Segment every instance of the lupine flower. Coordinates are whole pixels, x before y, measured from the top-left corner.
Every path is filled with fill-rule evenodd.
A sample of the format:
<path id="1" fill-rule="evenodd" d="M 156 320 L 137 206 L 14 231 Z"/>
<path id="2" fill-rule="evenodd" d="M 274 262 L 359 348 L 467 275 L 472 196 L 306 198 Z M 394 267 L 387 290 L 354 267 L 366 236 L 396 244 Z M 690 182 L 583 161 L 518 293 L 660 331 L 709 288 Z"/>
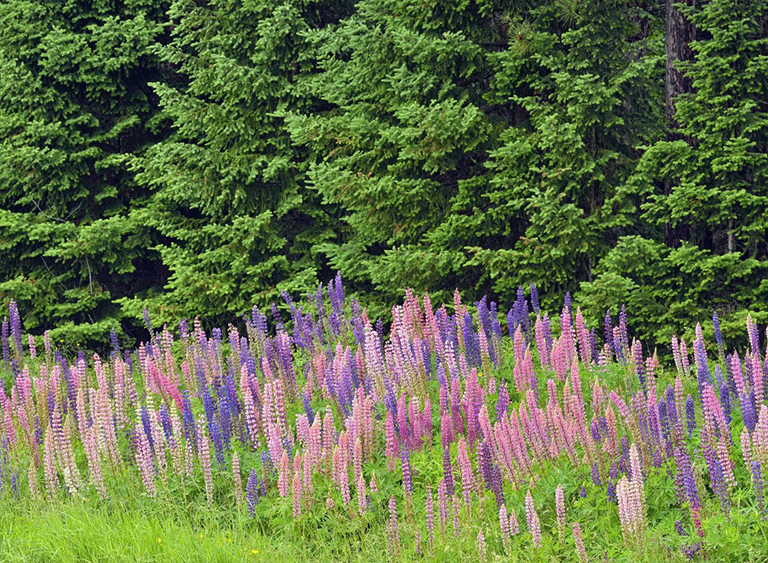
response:
<path id="1" fill-rule="evenodd" d="M 503 503 L 499 508 L 499 520 L 500 528 L 502 536 L 502 540 L 505 546 L 507 546 L 511 536 L 510 532 L 509 517 L 506 507 Z"/>
<path id="2" fill-rule="evenodd" d="M 562 484 L 558 484 L 555 492 L 556 508 L 556 512 L 557 520 L 559 528 L 564 529 L 566 522 L 565 507 L 564 494 Z"/>
<path id="3" fill-rule="evenodd" d="M 482 530 L 480 530 L 477 537 L 478 555 L 480 561 L 487 561 L 487 548 L 485 538 Z"/>
<path id="4" fill-rule="evenodd" d="M 444 479 L 441 479 L 438 486 L 438 511 L 441 533 L 444 535 L 448 520 L 448 497 L 446 484 Z"/>
<path id="5" fill-rule="evenodd" d="M 461 506 L 461 502 L 457 494 L 452 497 L 452 512 L 453 522 L 454 536 L 458 538 L 461 528 L 460 514 Z"/>
<path id="6" fill-rule="evenodd" d="M 585 563 L 588 561 L 580 524 L 577 522 L 572 524 L 572 528 L 574 541 L 576 548 L 578 558 L 581 563 Z"/>
<path id="7" fill-rule="evenodd" d="M 433 499 L 429 483 L 427 483 L 426 488 L 426 502 L 425 507 L 426 519 L 426 523 L 429 543 L 431 548 L 433 546 L 434 532 L 434 510 Z"/>
<path id="8" fill-rule="evenodd" d="M 388 530 L 388 535 L 390 551 L 393 556 L 399 553 L 399 548 L 400 542 L 399 538 L 396 505 L 394 496 L 391 496 L 389 502 L 389 517 L 390 515 Z"/>
<path id="9" fill-rule="evenodd" d="M 251 469 L 246 485 L 246 504 L 249 516 L 249 517 L 253 518 L 255 514 L 255 508 L 259 501 L 259 487 L 257 474 L 255 469 Z"/>
<path id="10" fill-rule="evenodd" d="M 695 416 L 694 401 L 691 395 L 688 395 L 686 399 L 685 409 L 686 413 L 687 426 L 689 437 L 691 437 L 693 430 L 696 429 L 696 421 Z"/>
<path id="11" fill-rule="evenodd" d="M 761 471 L 761 465 L 759 461 L 753 461 L 751 465 L 752 481 L 758 508 L 758 512 L 763 515 L 763 521 L 766 517 L 766 507 L 764 495 L 762 472 Z"/>
<path id="12" fill-rule="evenodd" d="M 525 502 L 526 510 L 526 516 L 528 527 L 532 535 L 533 546 L 537 548 L 541 545 L 541 535 L 540 522 L 533 503 L 533 499 L 530 490 L 528 490 Z"/>

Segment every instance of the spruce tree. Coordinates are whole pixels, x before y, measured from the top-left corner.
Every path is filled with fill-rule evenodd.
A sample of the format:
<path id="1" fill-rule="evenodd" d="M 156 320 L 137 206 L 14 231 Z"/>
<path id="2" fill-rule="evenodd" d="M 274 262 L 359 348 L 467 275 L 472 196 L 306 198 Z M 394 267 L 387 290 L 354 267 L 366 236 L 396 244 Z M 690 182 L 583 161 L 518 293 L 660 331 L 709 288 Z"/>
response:
<path id="1" fill-rule="evenodd" d="M 335 236 L 327 211 L 320 207 L 313 193 L 303 187 L 308 164 L 304 151 L 293 148 L 280 115 L 289 108 L 313 111 L 315 99 L 297 85 L 297 76 L 307 70 L 306 33 L 333 23 L 349 9 L 345 2 L 276 1 L 272 0 L 250 1 L 221 0 L 204 3 L 176 0 L 168 11 L 173 24 L 172 41 L 160 50 L 163 60 L 178 71 L 179 81 L 154 84 L 161 101 L 163 117 L 175 132 L 166 140 L 153 146 L 136 165 L 141 183 L 154 191 L 150 204 L 141 213 L 142 221 L 161 237 L 157 248 L 169 277 L 163 291 L 150 290 L 123 301 L 126 310 L 138 318 L 145 305 L 160 323 L 198 315 L 212 322 L 226 322 L 255 305 L 264 306 L 280 298 L 280 292 L 303 293 L 316 287 L 318 280 L 332 276 L 312 254 L 311 246 Z"/>
<path id="2" fill-rule="evenodd" d="M 163 72 L 152 49 L 163 33 L 164 3 L 153 0 L 98 1 L 85 3 L 68 0 L 6 0 L 0 4 L 0 254 L 0 301 L 16 298 L 28 330 L 54 328 L 54 337 L 66 336 L 74 342 L 103 341 L 109 330 L 120 324 L 122 312 L 114 300 L 155 284 L 161 276 L 151 255 L 152 238 L 136 221 L 135 212 L 146 200 L 148 188 L 137 185 L 127 165 L 132 155 L 138 154 L 162 132 L 154 129 L 155 98 L 147 83 L 161 79 Z"/>

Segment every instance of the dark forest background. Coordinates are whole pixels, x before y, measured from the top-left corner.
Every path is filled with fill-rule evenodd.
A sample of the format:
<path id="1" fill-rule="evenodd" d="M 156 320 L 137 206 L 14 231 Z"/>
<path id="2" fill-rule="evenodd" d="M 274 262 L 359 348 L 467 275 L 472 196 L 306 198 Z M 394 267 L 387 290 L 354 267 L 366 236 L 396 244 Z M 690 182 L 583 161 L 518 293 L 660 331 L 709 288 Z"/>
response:
<path id="1" fill-rule="evenodd" d="M 429 0 L 308 1 L 304 0 L 4 0 L 0 5 L 0 301 L 17 300 L 27 330 L 74 343 L 105 343 L 113 327 L 126 341 L 140 336 L 144 306 L 156 325 L 199 316 L 209 325 L 229 322 L 255 305 L 265 308 L 284 291 L 299 298 L 341 270 L 347 290 L 375 316 L 383 317 L 408 286 L 430 291 L 433 303 L 450 300 L 458 287 L 469 301 L 487 294 L 506 312 L 520 288 L 536 282 L 543 308 L 558 311 L 568 291 L 594 326 L 625 303 L 633 333 L 654 346 L 718 311 L 726 338 L 742 333 L 747 312 L 762 323 L 768 319 L 768 1 L 519 0 L 510 2 Z"/>

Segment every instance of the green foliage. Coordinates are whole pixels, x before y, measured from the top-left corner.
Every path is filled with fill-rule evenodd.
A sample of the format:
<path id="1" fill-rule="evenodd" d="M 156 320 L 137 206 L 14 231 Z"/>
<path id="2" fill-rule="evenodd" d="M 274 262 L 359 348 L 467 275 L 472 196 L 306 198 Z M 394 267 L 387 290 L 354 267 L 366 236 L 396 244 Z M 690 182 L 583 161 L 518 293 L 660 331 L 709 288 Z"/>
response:
<path id="1" fill-rule="evenodd" d="M 162 323 L 202 314 L 209 321 L 220 321 L 257 304 L 263 306 L 278 298 L 281 288 L 304 292 L 316 288 L 319 263 L 312 256 L 311 247 L 333 236 L 328 215 L 301 183 L 308 164 L 302 152 L 292 146 L 277 114 L 287 107 L 312 110 L 314 99 L 296 86 L 296 75 L 306 67 L 304 34 L 313 28 L 328 26 L 346 9 L 344 2 L 320 5 L 302 0 L 286 2 L 263 1 L 245 2 L 222 1 L 203 4 L 180 0 L 173 3 L 168 14 L 173 22 L 172 41 L 158 50 L 164 62 L 179 70 L 176 82 L 155 84 L 165 118 L 175 133 L 133 163 L 141 184 L 155 191 L 140 219 L 160 237 L 155 248 L 169 274 L 163 291 L 149 290 L 122 301 L 128 313 L 138 319 L 145 304 Z"/>
<path id="2" fill-rule="evenodd" d="M 127 167 L 128 158 L 158 138 L 151 124 L 155 111 L 154 96 L 147 83 L 163 76 L 151 49 L 162 39 L 164 3 L 138 0 L 117 3 L 9 0 L 0 5 L 0 192 L 0 300 L 15 297 L 24 311 L 29 329 L 85 324 L 79 336 L 103 338 L 121 316 L 114 300 L 154 283 L 157 261 L 153 261 L 152 240 L 134 214 L 146 199 L 147 191 L 137 185 Z"/>
<path id="3" fill-rule="evenodd" d="M 535 280 L 546 308 L 570 290 L 592 326 L 624 302 L 636 311 L 634 334 L 656 343 L 717 309 L 725 330 L 742 323 L 747 310 L 764 319 L 764 270 L 768 254 L 768 28 L 765 1 L 709 0 L 682 9 L 697 28 L 692 61 L 677 63 L 690 79 L 694 90 L 675 99 L 674 122 L 665 117 L 665 15 L 663 6 L 630 0 L 573 1 L 249 0 L 96 2 L 7 0 L 0 9 L 0 300 L 17 299 L 29 330 L 51 329 L 71 342 L 104 342 L 103 333 L 118 324 L 127 339 L 139 332 L 143 307 L 161 324 L 199 315 L 209 326 L 278 299 L 281 290 L 303 295 L 341 269 L 350 289 L 375 319 L 409 286 L 429 290 L 436 301 L 447 301 L 458 286 L 473 300 L 487 294 L 508 310 L 519 286 Z"/>

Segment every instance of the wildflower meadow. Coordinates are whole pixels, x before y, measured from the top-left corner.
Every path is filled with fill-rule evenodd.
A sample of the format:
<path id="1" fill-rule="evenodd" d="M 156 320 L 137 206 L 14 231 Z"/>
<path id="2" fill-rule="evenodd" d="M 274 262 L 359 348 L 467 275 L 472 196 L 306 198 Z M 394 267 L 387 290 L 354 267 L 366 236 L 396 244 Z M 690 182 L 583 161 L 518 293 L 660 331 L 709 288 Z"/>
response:
<path id="1" fill-rule="evenodd" d="M 768 460 L 768 336 L 748 317 L 744 349 L 726 350 L 716 314 L 705 331 L 696 325 L 694 340 L 672 337 L 668 350 L 650 349 L 627 333 L 628 310 L 592 329 L 567 295 L 560 311 L 541 311 L 535 284 L 519 292 L 508 314 L 486 299 L 469 305 L 456 291 L 452 303 L 433 305 L 429 295 L 407 291 L 403 302 L 394 306 L 387 327 L 345 294 L 340 275 L 299 303 L 284 292 L 283 303 L 233 319 L 230 326 L 205 330 L 199 319 L 157 328 L 145 312 L 149 340 L 125 350 L 115 334 L 102 355 L 58 347 L 49 336 L 27 336 L 17 304 L 13 302 L 3 323 L 0 410 L 0 561 L 91 561 L 579 561 L 768 561 L 765 483 Z"/>

